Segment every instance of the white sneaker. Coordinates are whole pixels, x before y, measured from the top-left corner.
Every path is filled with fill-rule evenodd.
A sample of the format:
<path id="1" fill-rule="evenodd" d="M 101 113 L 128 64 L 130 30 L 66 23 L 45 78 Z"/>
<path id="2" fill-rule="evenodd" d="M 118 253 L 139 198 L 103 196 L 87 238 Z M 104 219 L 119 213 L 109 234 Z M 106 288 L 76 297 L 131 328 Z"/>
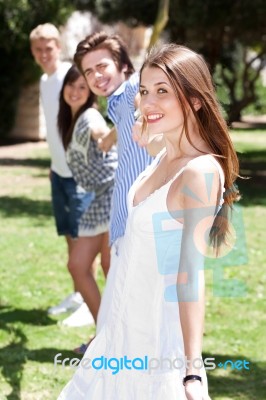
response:
<path id="1" fill-rule="evenodd" d="M 95 323 L 92 315 L 88 307 L 84 301 L 83 305 L 82 303 L 79 308 L 67 318 L 62 321 L 61 324 L 65 326 L 72 327 L 77 327 L 93 325 Z"/>
<path id="2" fill-rule="evenodd" d="M 67 312 L 72 311 L 72 312 L 78 309 L 83 302 L 83 298 L 79 292 L 74 292 L 65 298 L 59 305 L 51 307 L 47 311 L 49 315 L 56 315 Z"/>

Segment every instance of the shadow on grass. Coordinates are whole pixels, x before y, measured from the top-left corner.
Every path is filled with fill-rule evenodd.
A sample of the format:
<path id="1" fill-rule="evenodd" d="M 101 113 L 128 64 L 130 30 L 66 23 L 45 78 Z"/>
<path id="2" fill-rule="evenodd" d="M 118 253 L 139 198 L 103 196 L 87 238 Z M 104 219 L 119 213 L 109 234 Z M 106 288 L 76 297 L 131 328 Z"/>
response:
<path id="1" fill-rule="evenodd" d="M 240 165 L 242 163 L 250 165 L 252 170 L 256 171 L 259 167 L 260 168 L 265 170 L 266 154 L 266 148 L 264 149 L 258 148 L 260 149 L 254 149 L 242 152 L 238 152 L 237 154 L 240 161 Z"/>
<path id="2" fill-rule="evenodd" d="M 8 400 L 21 400 L 21 383 L 23 376 L 24 367 L 29 360 L 37 363 L 49 363 L 54 364 L 54 358 L 58 353 L 62 353 L 61 360 L 65 358 L 74 359 L 81 359 L 81 356 L 75 355 L 72 351 L 59 349 L 51 347 L 52 348 L 47 348 L 31 350 L 27 349 L 27 339 L 20 329 L 17 329 L 12 331 L 13 336 L 15 333 L 15 339 L 6 346 L 0 349 L 0 364 L 2 367 L 2 375 L 6 382 L 11 388 L 11 393 L 5 398 Z M 52 370 L 53 376 L 56 374 L 56 369 Z M 61 368 L 59 364 L 57 368 Z"/>
<path id="3" fill-rule="evenodd" d="M 21 166 L 26 167 L 31 167 L 44 168 L 49 169 L 50 165 L 51 162 L 49 158 L 28 158 L 24 159 L 14 158 L 0 158 L 0 166 L 13 166 L 17 167 Z"/>
<path id="4" fill-rule="evenodd" d="M 57 323 L 48 316 L 46 310 L 38 309 L 32 309 L 28 310 L 16 308 L 4 307 L 0 307 L 0 328 L 2 324 L 19 322 L 21 323 L 42 326 L 53 325 Z"/>
<path id="5" fill-rule="evenodd" d="M 10 339 L 9 344 L 0 348 L 0 363 L 2 376 L 11 388 L 11 393 L 5 397 L 8 400 L 21 400 L 21 381 L 23 377 L 23 373 L 24 365 L 29 359 L 38 362 L 53 362 L 53 358 L 59 351 L 55 349 L 28 350 L 26 346 L 28 340 L 22 329 L 15 327 L 10 324 L 19 323 L 48 326 L 57 322 L 50 318 L 45 310 L 34 309 L 30 310 L 19 309 L 15 309 L 8 307 L 0 307 L 0 329 L 7 332 Z M 73 352 L 71 352 L 71 356 L 73 357 Z"/>
<path id="6" fill-rule="evenodd" d="M 237 153 L 240 161 L 240 175 L 249 179 L 242 179 L 238 178 L 236 182 L 239 188 L 240 192 L 242 196 L 240 204 L 246 206 L 261 205 L 266 206 L 266 197 L 265 193 L 266 181 L 266 150 L 260 150 L 262 149 L 256 151 L 254 150 L 243 153 Z"/>
<path id="7" fill-rule="evenodd" d="M 221 367 L 218 367 L 214 370 L 208 370 L 207 372 L 209 388 L 209 392 L 212 399 L 219 397 L 224 397 L 228 396 L 228 398 L 246 400 L 265 400 L 265 389 L 261 383 L 264 381 L 266 364 L 264 363 L 250 360 L 243 355 L 235 355 L 204 354 L 203 359 L 208 357 L 215 358 L 215 365 L 222 363 Z M 242 368 L 241 370 L 233 369 L 231 363 L 224 365 L 227 360 L 231 360 L 234 362 L 238 360 L 250 362 L 247 366 L 249 370 Z M 229 372 L 226 376 L 222 376 L 220 372 L 217 376 L 217 370 L 220 371 L 225 369 Z"/>
<path id="8" fill-rule="evenodd" d="M 6 382 L 11 388 L 10 394 L 6 396 L 6 400 L 21 400 L 21 383 L 23 376 L 24 367 L 29 360 L 38 363 L 49 363 L 54 364 L 54 359 L 57 353 L 62 353 L 61 359 L 67 358 L 71 359 L 76 358 L 81 359 L 81 356 L 74 355 L 73 351 L 65 350 L 54 348 L 47 348 L 31 350 L 27 349 L 27 338 L 21 329 L 17 328 L 12 328 L 6 327 L 5 329 L 10 335 L 13 338 L 7 346 L 0 348 L 0 357 L 1 373 Z M 58 368 L 60 368 L 59 364 Z"/>
<path id="9" fill-rule="evenodd" d="M 1 214 L 5 217 L 28 216 L 34 217 L 39 216 L 48 217 L 52 217 L 52 208 L 50 200 L 36 200 L 26 197 L 0 196 L 0 210 Z"/>
<path id="10" fill-rule="evenodd" d="M 238 123 L 233 123 L 232 132 L 238 132 L 242 133 L 243 131 L 247 132 L 260 131 L 265 131 L 266 129 L 266 123 L 258 122 L 260 123 L 248 123 L 242 124 L 244 123 L 236 124 Z M 237 126 L 238 125 L 240 126 Z"/>

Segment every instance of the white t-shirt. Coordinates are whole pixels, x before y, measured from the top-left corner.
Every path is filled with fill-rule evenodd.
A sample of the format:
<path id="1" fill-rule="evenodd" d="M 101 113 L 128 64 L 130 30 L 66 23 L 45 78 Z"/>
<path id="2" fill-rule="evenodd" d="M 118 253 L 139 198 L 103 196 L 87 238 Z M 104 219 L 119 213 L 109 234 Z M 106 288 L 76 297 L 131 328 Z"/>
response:
<path id="1" fill-rule="evenodd" d="M 62 177 L 72 177 L 72 174 L 67 164 L 65 150 L 63 146 L 61 138 L 58 131 L 57 123 L 57 119 L 59 107 L 59 96 L 64 78 L 71 65 L 69 62 L 61 62 L 55 73 L 49 76 L 47 74 L 43 74 L 40 81 L 40 94 L 46 123 L 47 139 L 51 155 L 51 169 Z"/>

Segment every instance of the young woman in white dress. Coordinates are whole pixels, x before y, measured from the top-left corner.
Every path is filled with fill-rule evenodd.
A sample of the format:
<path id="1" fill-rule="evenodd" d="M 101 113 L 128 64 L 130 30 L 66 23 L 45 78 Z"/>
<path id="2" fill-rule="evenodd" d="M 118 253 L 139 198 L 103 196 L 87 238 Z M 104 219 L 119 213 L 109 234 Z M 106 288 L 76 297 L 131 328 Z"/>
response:
<path id="1" fill-rule="evenodd" d="M 227 215 L 228 209 L 239 196 L 233 185 L 238 173 L 238 160 L 216 97 L 211 77 L 206 64 L 201 56 L 185 47 L 172 44 L 151 51 L 140 72 L 140 109 L 143 119 L 143 133 L 152 136 L 163 133 L 165 145 L 152 164 L 137 179 L 131 188 L 128 197 L 128 218 L 121 256 L 116 266 L 117 270 L 110 294 L 108 314 L 96 337 L 90 345 L 72 379 L 60 394 L 59 399 L 78 400 L 209 400 L 207 380 L 202 358 L 202 344 L 204 320 L 204 261 L 211 242 L 217 253 L 228 232 L 229 221 Z"/>

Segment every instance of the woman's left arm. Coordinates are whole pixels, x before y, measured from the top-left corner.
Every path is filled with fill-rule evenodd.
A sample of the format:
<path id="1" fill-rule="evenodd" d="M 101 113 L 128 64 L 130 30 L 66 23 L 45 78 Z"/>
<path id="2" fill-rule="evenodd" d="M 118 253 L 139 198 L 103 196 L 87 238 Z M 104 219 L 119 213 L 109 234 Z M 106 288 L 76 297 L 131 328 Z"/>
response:
<path id="1" fill-rule="evenodd" d="M 181 196 L 183 207 L 183 221 L 184 225 L 183 230 L 178 278 L 177 283 L 177 292 L 179 304 L 180 319 L 183 337 L 185 355 L 187 359 L 187 364 L 186 375 L 202 375 L 200 369 L 201 363 L 202 343 L 204 324 L 205 302 L 205 292 L 204 261 L 208 245 L 208 233 L 213 223 L 219 189 L 220 185 L 219 178 L 219 174 L 216 168 L 208 162 L 203 161 L 202 165 L 197 162 L 193 162 L 185 170 L 181 176 Z M 185 383 L 187 398 L 190 400 L 203 400 L 201 381 L 191 379 Z"/>

